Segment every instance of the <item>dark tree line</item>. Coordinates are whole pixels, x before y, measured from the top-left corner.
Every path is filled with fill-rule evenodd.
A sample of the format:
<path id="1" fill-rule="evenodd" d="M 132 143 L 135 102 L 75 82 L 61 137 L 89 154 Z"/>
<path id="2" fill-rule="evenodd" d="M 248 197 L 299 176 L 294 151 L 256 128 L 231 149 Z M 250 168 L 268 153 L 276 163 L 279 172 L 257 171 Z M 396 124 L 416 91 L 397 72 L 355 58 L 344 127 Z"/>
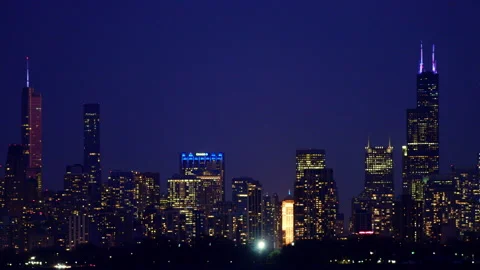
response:
<path id="1" fill-rule="evenodd" d="M 39 260 L 49 264 L 64 263 L 74 266 L 94 265 L 99 269 L 158 269 L 165 267 L 179 265 L 195 265 L 197 269 L 219 266 L 230 269 L 269 269 L 310 265 L 321 265 L 352 261 L 368 264 L 386 263 L 394 260 L 397 264 L 408 263 L 437 264 L 464 263 L 470 263 L 476 258 L 480 258 L 480 242 L 454 242 L 446 244 L 423 244 L 396 242 L 391 239 L 372 236 L 359 239 L 354 238 L 344 241 L 296 241 L 293 246 L 287 246 L 279 250 L 259 250 L 254 246 L 235 245 L 232 241 L 225 239 L 218 239 L 206 237 L 196 240 L 193 246 L 178 243 L 170 239 L 162 238 L 154 240 L 145 240 L 139 244 L 119 247 L 102 248 L 87 244 L 78 247 L 72 251 L 67 251 L 60 249 L 43 249 L 21 254 L 16 254 L 11 250 L 0 251 L 0 265 L 2 270 L 7 263 L 14 265 L 22 264 L 32 256 Z"/>

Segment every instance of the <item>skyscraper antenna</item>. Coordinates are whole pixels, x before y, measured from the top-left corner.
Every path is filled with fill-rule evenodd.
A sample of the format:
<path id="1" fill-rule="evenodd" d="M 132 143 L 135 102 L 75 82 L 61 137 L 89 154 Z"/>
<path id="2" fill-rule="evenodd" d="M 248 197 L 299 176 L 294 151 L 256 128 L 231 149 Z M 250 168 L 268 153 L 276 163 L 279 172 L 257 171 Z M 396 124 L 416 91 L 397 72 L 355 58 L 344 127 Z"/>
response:
<path id="1" fill-rule="evenodd" d="M 29 58 L 30 57 L 26 56 L 26 87 L 29 87 Z"/>
<path id="2" fill-rule="evenodd" d="M 368 135 L 367 140 L 367 148 L 370 148 L 370 135 Z"/>
<path id="3" fill-rule="evenodd" d="M 291 194 L 291 190 L 289 188 L 288 193 L 289 197 Z"/>
<path id="4" fill-rule="evenodd" d="M 391 148 L 391 138 L 389 135 L 388 142 L 388 148 Z"/>
<path id="5" fill-rule="evenodd" d="M 421 45 L 420 49 L 421 49 L 420 61 L 419 70 L 419 74 L 421 74 L 422 73 L 424 69 L 423 56 L 423 43 L 421 40 Z"/>
<path id="6" fill-rule="evenodd" d="M 436 67 L 435 54 L 435 46 L 433 43 L 432 48 L 432 69 L 433 73 L 437 73 Z"/>

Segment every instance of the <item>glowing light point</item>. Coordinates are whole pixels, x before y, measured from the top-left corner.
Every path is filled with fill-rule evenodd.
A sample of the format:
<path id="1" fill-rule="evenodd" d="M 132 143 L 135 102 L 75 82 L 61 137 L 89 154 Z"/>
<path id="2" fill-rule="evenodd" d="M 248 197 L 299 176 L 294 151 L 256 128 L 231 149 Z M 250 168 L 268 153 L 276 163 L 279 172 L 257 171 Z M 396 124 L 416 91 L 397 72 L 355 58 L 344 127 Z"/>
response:
<path id="1" fill-rule="evenodd" d="M 437 73 L 436 67 L 435 54 L 435 46 L 433 43 L 432 48 L 432 69 L 433 73 Z"/>
<path id="2" fill-rule="evenodd" d="M 259 242 L 258 240 L 257 247 L 259 251 L 263 251 L 266 247 L 266 244 L 264 240 L 260 240 Z"/>

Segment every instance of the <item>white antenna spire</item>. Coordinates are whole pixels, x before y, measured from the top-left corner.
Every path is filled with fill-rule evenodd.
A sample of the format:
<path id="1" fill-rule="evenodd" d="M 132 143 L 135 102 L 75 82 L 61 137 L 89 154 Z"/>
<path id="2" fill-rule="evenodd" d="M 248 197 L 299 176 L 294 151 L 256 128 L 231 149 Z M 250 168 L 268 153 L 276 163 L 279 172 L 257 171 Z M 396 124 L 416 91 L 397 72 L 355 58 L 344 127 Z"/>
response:
<path id="1" fill-rule="evenodd" d="M 29 87 L 29 58 L 30 57 L 26 56 L 26 87 Z"/>

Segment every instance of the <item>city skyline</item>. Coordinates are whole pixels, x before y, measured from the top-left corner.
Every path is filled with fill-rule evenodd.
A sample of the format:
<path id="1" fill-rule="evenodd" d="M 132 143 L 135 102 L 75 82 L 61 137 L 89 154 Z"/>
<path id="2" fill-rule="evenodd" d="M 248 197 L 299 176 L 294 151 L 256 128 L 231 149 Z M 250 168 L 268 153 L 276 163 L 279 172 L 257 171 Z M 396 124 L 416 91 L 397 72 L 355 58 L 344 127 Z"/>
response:
<path id="1" fill-rule="evenodd" d="M 84 167 L 87 168 L 89 164 L 94 161 L 88 161 L 88 158 L 93 152 L 94 156 L 100 156 L 100 146 L 99 139 L 95 139 L 95 136 L 99 137 L 100 131 L 99 125 L 100 105 L 99 103 L 87 103 L 82 105 L 83 109 L 84 125 L 85 130 L 84 139 Z M 433 74 L 437 75 L 435 58 L 434 57 L 435 45 L 432 45 L 431 69 L 427 68 L 424 62 L 423 47 L 423 42 L 421 42 L 421 49 L 419 67 L 419 76 L 421 76 L 424 72 L 428 74 L 430 71 Z M 37 94 L 39 91 L 35 91 L 33 87 L 30 87 L 29 70 L 29 56 L 26 56 L 27 65 L 26 66 L 26 86 L 23 91 L 27 93 L 25 89 L 29 90 L 30 88 L 32 93 L 38 95 L 40 99 L 39 104 L 41 108 L 41 94 Z M 95 170 L 96 166 L 99 166 L 100 170 L 99 174 L 100 176 L 89 176 L 95 184 L 97 177 L 101 178 L 101 183 L 108 183 L 101 177 L 101 172 L 100 157 L 98 159 L 97 163 L 93 164 L 92 172 L 89 174 L 95 174 Z M 323 156 L 323 163 L 320 167 L 324 168 L 326 162 L 325 153 L 325 149 L 316 149 L 312 147 L 310 148 L 303 148 L 306 150 L 299 149 L 295 149 L 298 156 L 298 151 L 305 151 L 314 150 L 321 151 Z M 198 152 L 185 152 L 178 151 L 178 155 L 184 158 L 186 154 L 192 155 L 192 153 L 195 153 L 196 155 L 200 154 L 210 155 L 210 153 Z M 224 172 L 222 172 L 223 193 L 224 192 L 223 196 L 225 199 L 226 190 L 225 181 L 229 181 L 224 179 Z M 166 186 L 165 183 L 161 189 L 163 193 L 168 191 L 168 182 Z M 274 190 L 269 192 L 273 193 L 271 194 L 278 193 L 283 194 L 283 190 L 278 191 Z M 410 112 L 414 112 L 416 109 L 407 109 L 407 118 Z M 404 186 L 405 177 L 400 179 L 401 182 L 400 185 Z M 368 137 L 367 148 L 371 147 L 370 146 L 370 134 Z M 402 191 L 395 191 L 395 196 L 402 194 Z M 390 145 L 392 144 L 390 136 L 389 135 L 389 147 L 394 148 Z M 123 171 L 117 169 L 110 169 L 110 174 L 112 171 Z M 90 131 L 89 122 L 93 122 L 91 130 Z M 127 170 L 122 170 L 125 171 L 136 171 L 133 169 Z M 418 106 L 422 106 L 420 101 L 418 101 Z M 89 135 L 93 132 L 97 133 L 94 135 Z M 64 187 L 63 186 L 57 189 L 60 190 Z M 182 165 L 180 170 L 184 170 Z M 438 76 L 436 80 L 438 84 Z M 28 161 L 29 165 L 32 161 Z M 399 185 L 398 183 L 394 183 L 395 185 Z M 169 179 L 169 176 L 164 178 Z M 407 122 L 411 120 L 407 119 Z M 438 169 L 437 171 L 434 173 L 438 173 Z M 267 195 L 269 191 L 266 191 Z M 220 152 L 220 157 L 222 154 Z M 21 137 L 24 138 L 25 136 Z M 211 154 L 215 155 L 214 153 Z"/>
<path id="2" fill-rule="evenodd" d="M 105 146 L 102 150 L 102 165 L 105 172 L 116 169 L 126 170 L 159 171 L 162 175 L 162 191 L 166 185 L 166 179 L 177 171 L 176 160 L 178 153 L 186 149 L 209 152 L 223 151 L 228 155 L 228 167 L 226 179 L 227 187 L 230 180 L 235 176 L 248 175 L 262 182 L 265 191 L 279 193 L 282 198 L 286 196 L 288 189 L 293 189 L 293 179 L 295 179 L 293 160 L 295 150 L 299 148 L 314 148 L 325 149 L 328 155 L 327 162 L 328 166 L 334 169 L 337 183 L 340 193 L 340 206 L 344 214 L 349 213 L 349 200 L 361 190 L 364 182 L 363 175 L 363 150 L 367 136 L 372 137 L 372 144 L 377 145 L 388 136 L 392 136 L 392 143 L 395 149 L 395 180 L 397 195 L 400 188 L 401 179 L 399 175 L 401 161 L 399 160 L 401 146 L 406 143 L 405 135 L 405 109 L 413 107 L 415 95 L 414 75 L 418 57 L 415 53 L 419 40 L 424 40 L 424 44 L 430 45 L 434 40 L 437 46 L 437 59 L 439 59 L 439 71 L 442 75 L 442 96 L 441 100 L 442 108 L 442 127 L 440 140 L 442 144 L 442 158 L 441 171 L 445 171 L 451 163 L 464 167 L 474 164 L 476 155 L 480 146 L 476 142 L 473 135 L 465 131 L 455 132 L 449 131 L 455 128 L 474 129 L 473 125 L 467 123 L 463 116 L 467 111 L 475 116 L 476 108 L 467 105 L 459 107 L 454 104 L 473 104 L 468 100 L 474 100 L 477 94 L 471 91 L 478 87 L 477 82 L 468 79 L 464 82 L 452 83 L 463 74 L 468 74 L 474 70 L 463 70 L 472 65 L 472 60 L 478 58 L 478 53 L 473 51 L 474 44 L 478 44 L 478 41 L 468 42 L 468 38 L 464 38 L 463 43 L 468 48 L 463 51 L 447 40 L 439 36 L 425 35 L 428 30 L 424 30 L 401 36 L 406 39 L 397 45 L 392 40 L 379 43 L 383 49 L 375 52 L 364 48 L 368 57 L 375 58 L 375 56 L 388 59 L 387 63 L 395 63 L 394 67 L 387 64 L 381 66 L 391 72 L 396 71 L 395 77 L 401 86 L 395 89 L 401 88 L 403 99 L 398 99 L 398 91 L 392 91 L 393 98 L 383 93 L 384 89 L 383 83 L 375 83 L 352 77 L 352 81 L 359 80 L 365 83 L 356 85 L 360 89 L 371 89 L 365 93 L 364 98 L 377 95 L 377 103 L 387 102 L 389 98 L 400 100 L 395 106 L 380 105 L 369 113 L 361 114 L 354 118 L 359 124 L 351 124 L 350 115 L 356 115 L 363 107 L 352 104 L 351 100 L 340 95 L 334 95 L 329 91 L 323 93 L 324 97 L 329 97 L 335 105 L 341 99 L 345 99 L 344 106 L 353 109 L 347 116 L 342 116 L 341 112 L 333 107 L 325 111 L 325 116 L 328 111 L 334 120 L 326 120 L 326 125 L 320 124 L 322 117 L 311 117 L 307 115 L 309 109 L 302 109 L 300 114 L 276 107 L 289 108 L 289 103 L 282 101 L 274 101 L 275 106 L 270 108 L 265 97 L 261 95 L 257 98 L 249 89 L 243 92 L 244 97 L 240 97 L 240 101 L 260 100 L 253 103 L 246 103 L 251 105 L 266 105 L 265 110 L 252 108 L 252 114 L 246 113 L 247 117 L 242 117 L 235 113 L 235 110 L 228 110 L 224 105 L 219 105 L 223 110 L 225 115 L 233 120 L 240 119 L 243 126 L 247 127 L 251 124 L 249 128 L 240 130 L 236 136 L 234 131 L 228 133 L 224 130 L 235 130 L 231 124 L 226 122 L 226 118 L 222 124 L 207 124 L 207 128 L 214 130 L 218 128 L 223 131 L 214 134 L 221 134 L 227 138 L 235 138 L 235 140 L 226 139 L 219 135 L 209 136 L 195 135 L 195 130 L 203 130 L 199 134 L 207 131 L 199 125 L 193 124 L 192 130 L 183 128 L 173 122 L 188 120 L 190 113 L 181 114 L 180 118 L 171 118 L 168 114 L 174 114 L 174 108 L 168 102 L 160 103 L 164 108 L 159 110 L 151 106 L 157 103 L 150 103 L 143 98 L 138 98 L 129 91 L 137 89 L 136 84 L 142 82 L 141 78 L 147 77 L 149 64 L 145 64 L 144 75 L 132 74 L 133 78 L 139 78 L 131 84 L 124 80 L 120 80 L 126 84 L 120 88 L 114 79 L 101 81 L 96 88 L 87 78 L 82 80 L 76 85 L 75 81 L 69 79 L 73 75 L 63 70 L 71 70 L 74 74 L 86 67 L 85 62 L 79 61 L 73 62 L 84 63 L 76 68 L 68 68 L 71 64 L 63 63 L 55 68 L 47 64 L 46 58 L 55 58 L 53 52 L 47 53 L 41 51 L 42 47 L 26 47 L 19 50 L 13 50 L 12 56 L 8 57 L 12 65 L 12 70 L 25 70 L 20 60 L 26 55 L 32 56 L 31 69 L 31 83 L 43 96 L 45 129 L 44 133 L 45 143 L 45 186 L 51 188 L 58 189 L 62 188 L 64 169 L 66 165 L 80 163 L 82 159 L 81 154 L 82 141 L 78 139 L 81 134 L 81 119 L 83 103 L 98 102 L 102 107 L 102 116 L 105 121 L 102 122 L 102 136 Z M 11 120 L 5 119 L 4 123 L 8 134 L 4 134 L 0 139 L 5 145 L 0 151 L 1 156 L 6 157 L 7 149 L 6 145 L 10 143 L 20 143 L 15 136 L 18 129 L 18 117 Z M 2 88 L 8 91 L 6 100 L 20 100 L 14 96 L 19 96 L 18 89 L 22 86 L 21 74 L 12 71 L 7 80 L 3 77 L 5 84 Z M 172 140 L 175 147 L 156 143 L 159 139 L 153 135 L 139 135 L 129 132 L 122 134 L 119 128 L 123 123 L 116 118 L 124 119 L 132 129 L 148 131 L 151 125 L 164 127 L 153 132 L 171 144 Z M 186 86 L 194 92 L 189 92 L 187 106 L 193 111 L 201 108 L 192 103 L 195 98 L 200 96 L 193 90 L 206 88 L 210 84 L 205 84 L 197 86 L 189 86 L 180 81 L 178 87 L 164 87 L 164 89 L 180 89 Z M 64 74 L 64 78 L 58 77 L 59 85 L 66 85 L 66 81 L 72 82 L 68 86 L 74 89 L 87 88 L 82 93 L 69 93 L 68 97 L 59 97 L 60 87 L 51 83 L 53 76 L 58 73 Z M 286 128 L 290 126 L 292 130 L 296 130 L 300 127 L 302 135 L 294 135 L 283 127 L 277 118 L 286 118 L 282 111 L 286 111 L 297 116 L 304 116 L 304 124 L 296 125 L 287 117 L 285 124 Z M 106 89 L 110 84 L 112 80 L 112 88 L 120 89 L 120 94 L 130 98 L 129 103 L 124 99 L 117 99 L 117 102 L 111 101 L 104 95 L 97 88 Z M 316 105 L 307 100 L 309 92 L 299 91 L 298 98 L 292 97 L 292 108 L 300 108 L 305 101 L 308 108 Z M 270 162 L 263 166 L 258 166 L 263 159 L 257 157 L 258 153 L 271 153 L 278 158 L 279 166 Z M 10 102 L 13 104 L 4 104 L 1 111 L 6 115 L 16 115 L 19 110 L 18 103 Z M 284 72 L 274 69 L 270 71 L 266 68 L 259 74 L 263 74 L 272 81 Z M 117 106 L 131 106 L 132 118 L 120 112 Z M 320 84 L 307 79 L 310 83 L 304 88 L 313 89 L 311 88 L 323 89 Z M 314 40 L 307 40 L 305 45 L 313 51 L 318 43 Z M 217 115 L 216 110 L 200 109 L 211 118 Z M 377 69 L 368 66 L 365 77 L 376 77 L 372 72 Z M 295 81 L 299 86 L 305 85 L 300 74 L 295 74 Z M 370 115 L 371 124 L 367 124 L 363 127 L 358 126 L 366 123 L 361 116 Z M 330 135 L 319 135 L 323 130 L 322 126 L 332 131 Z M 269 88 L 279 88 L 276 83 L 271 82 L 263 84 Z M 272 134 L 286 134 L 286 139 L 278 138 L 272 138 Z M 239 147 L 227 146 L 232 140 L 240 143 Z M 70 123 L 60 120 L 57 115 L 68 117 Z M 432 27 L 447 22 L 442 22 L 437 25 L 435 21 L 428 24 L 425 28 Z M 120 74 L 122 70 L 113 68 L 110 74 Z M 386 81 L 393 81 L 389 75 L 379 70 L 380 75 L 391 79 Z M 457 57 L 465 64 L 460 64 L 450 58 Z M 256 150 L 251 150 L 246 147 L 253 142 Z M 390 51 L 403 52 L 388 57 Z M 180 93 L 173 94 L 174 100 L 179 100 Z M 356 129 L 349 129 L 342 126 L 355 125 Z M 254 50 L 260 52 L 266 49 L 260 46 Z M 214 108 L 220 100 L 214 98 L 217 102 L 208 106 Z M 172 97 L 167 90 L 159 92 Z M 382 112 L 387 112 L 385 118 L 378 116 Z M 170 137 L 165 133 L 171 133 L 180 139 Z M 161 154 L 154 156 L 149 155 L 149 151 Z M 300 52 L 300 59 L 305 62 L 304 55 Z M 316 126 L 320 129 L 312 129 L 304 126 Z M 261 115 L 258 121 L 253 117 L 257 114 Z M 286 52 L 293 53 L 288 48 L 281 49 Z M 320 109 L 311 109 L 318 115 Z M 275 117 L 269 115 L 269 111 L 275 112 Z M 346 146 L 341 145 L 334 140 L 344 142 Z M 460 57 L 463 52 L 470 58 Z M 131 142 L 131 145 L 124 145 L 125 140 Z M 269 62 L 260 58 L 265 66 Z M 52 133 L 54 132 L 62 134 L 62 138 Z M 462 100 L 453 94 L 463 95 Z M 94 78 L 88 71 L 86 77 Z M 155 118 L 148 118 L 149 114 L 156 115 Z M 56 128 L 52 128 L 54 122 L 59 124 Z M 268 132 L 262 131 L 270 127 L 272 131 Z M 260 79 L 254 79 L 250 77 L 252 81 L 263 81 Z M 334 39 L 333 45 L 338 44 L 338 40 Z M 222 95 L 223 100 L 232 101 Z M 249 84 L 245 84 L 243 88 L 248 89 Z M 238 91 L 234 91 L 230 94 L 237 95 Z M 109 63 L 99 59 L 99 63 Z M 108 74 L 105 69 L 100 74 Z M 143 147 L 144 142 L 151 145 Z M 179 66 L 173 65 L 177 69 L 182 70 Z M 359 42 L 364 42 L 364 38 L 360 38 Z M 107 60 L 113 57 L 107 54 Z M 277 76 L 269 75 L 273 71 Z M 346 50 L 339 48 L 343 54 Z M 294 93 L 300 90 L 290 90 Z M 190 136 L 197 137 L 189 140 Z M 464 6 L 462 11 L 467 12 Z M 342 68 L 334 65 L 333 68 Z M 59 145 L 56 151 L 54 146 Z M 147 90 L 144 94 L 151 93 Z M 355 91 L 351 94 L 358 95 Z M 227 189 L 226 194 L 231 194 Z M 123 63 L 112 61 L 117 64 Z M 441 5 L 440 10 L 445 7 Z M 427 13 L 428 17 L 433 15 Z M 377 64 L 384 62 L 377 62 L 373 60 Z M 346 65 L 347 69 L 352 67 Z M 146 101 L 147 106 L 143 106 Z M 149 110 L 144 108 L 154 108 Z M 258 18 L 256 20 L 264 21 Z M 295 62 L 286 62 L 292 64 Z"/>
<path id="3" fill-rule="evenodd" d="M 472 121 L 480 114 L 479 35 L 475 35 L 480 2 L 442 0 L 389 2 L 379 0 L 336 2 L 166 2 L 144 1 L 136 3 L 120 0 L 114 4 L 89 0 L 71 4 L 56 0 L 45 2 L 27 0 L 0 2 L 0 17 L 7 26 L 0 29 L 7 42 L 0 43 L 0 76 L 2 128 L 0 139 L 0 231 L 0 267 L 62 268 L 159 268 L 182 264 L 249 268 L 344 264 L 480 264 L 480 152 L 479 127 Z"/>
<path id="4" fill-rule="evenodd" d="M 84 139 L 84 160 L 83 167 L 89 178 L 89 197 L 100 199 L 100 184 L 109 182 L 102 179 L 101 175 L 100 154 L 101 150 L 100 143 L 100 109 L 101 105 L 98 103 L 88 103 L 82 105 L 83 109 Z M 417 77 L 417 109 L 407 109 L 407 144 L 409 148 L 412 141 L 416 142 L 423 136 L 412 132 L 418 132 L 417 122 L 421 115 L 423 107 L 428 108 L 437 106 L 435 110 L 437 119 L 433 122 L 435 131 L 428 139 L 433 140 L 438 143 L 438 93 L 433 95 L 434 100 L 430 100 L 430 95 L 425 89 L 430 89 L 432 78 L 429 76 L 434 76 L 433 83 L 433 91 L 438 91 L 438 75 L 434 53 L 435 53 L 435 45 L 432 45 L 431 69 L 428 69 L 424 62 L 424 54 L 423 43 L 421 40 L 420 45 L 420 54 L 419 69 Z M 218 185 L 222 191 L 210 191 L 206 196 L 210 198 L 212 194 L 218 194 L 209 199 L 212 200 L 211 205 L 221 200 L 225 201 L 227 191 L 225 183 L 225 167 L 224 153 L 195 152 L 177 152 L 180 157 L 180 173 L 187 175 L 196 175 L 200 179 L 215 181 L 220 181 Z M 294 188 L 298 180 L 303 177 L 303 169 L 322 169 L 326 168 L 326 153 L 325 149 L 305 148 L 303 149 L 296 149 L 297 154 L 297 178 L 293 183 Z M 26 119 L 33 118 L 24 116 L 32 113 L 23 108 L 31 107 L 29 99 L 38 97 L 39 101 L 33 104 L 35 112 L 35 106 L 39 107 L 41 112 L 42 100 L 42 96 L 30 86 L 29 59 L 27 55 L 26 60 L 26 85 L 23 89 L 22 96 L 22 119 Z M 399 191 L 395 191 L 395 187 L 391 187 L 395 197 L 405 193 L 412 192 L 406 186 L 406 182 L 409 178 L 402 175 L 401 183 L 402 187 Z M 307 162 L 298 158 L 302 153 L 309 155 L 313 154 L 318 156 L 318 164 Z M 197 162 L 204 162 L 210 160 L 214 163 L 217 159 L 220 165 L 215 165 L 206 169 L 209 165 L 204 168 L 194 165 Z M 34 176 L 29 176 L 29 170 L 35 169 L 30 165 L 34 162 L 31 157 L 36 155 L 31 155 L 27 149 L 27 178 Z M 22 140 L 28 145 L 28 134 L 24 130 L 24 125 L 22 125 Z M 366 149 L 384 149 L 383 147 L 373 146 L 370 145 L 370 136 L 368 136 L 367 145 Z M 393 148 L 390 136 L 389 135 L 387 149 L 392 156 Z M 41 174 L 41 147 L 40 145 L 37 161 Z M 41 124 L 42 118 L 40 112 L 40 117 L 36 117 L 39 122 L 40 128 L 38 139 L 41 144 Z M 124 171 L 127 173 L 134 172 L 134 169 L 126 170 L 111 169 L 109 173 Z M 165 185 L 161 185 L 161 191 L 165 193 L 169 190 L 168 183 Z M 405 156 L 407 152 L 407 146 L 402 146 L 402 155 Z M 438 165 L 433 170 L 430 174 L 439 174 Z M 282 194 L 282 191 L 272 190 L 271 194 Z M 394 163 L 390 163 L 391 169 L 393 171 Z M 403 170 L 406 165 L 402 165 L 399 169 Z M 37 182 L 37 185 L 41 188 L 41 182 Z M 435 162 L 439 164 L 437 151 L 437 158 Z M 31 124 L 27 123 L 27 130 Z M 398 185 L 394 179 L 394 185 Z M 367 188 L 367 182 L 365 182 L 365 188 Z M 311 159 L 308 155 L 306 160 Z M 427 80 L 423 84 L 422 80 Z M 422 94 L 422 90 L 427 94 Z M 300 165 L 305 163 L 310 165 Z M 265 190 L 266 194 L 270 191 Z M 415 125 L 415 128 L 409 127 Z M 172 177 L 166 177 L 168 180 Z M 235 180 L 235 176 L 231 179 Z M 366 177 L 364 181 L 368 181 Z M 216 172 L 212 171 L 214 168 Z"/>

